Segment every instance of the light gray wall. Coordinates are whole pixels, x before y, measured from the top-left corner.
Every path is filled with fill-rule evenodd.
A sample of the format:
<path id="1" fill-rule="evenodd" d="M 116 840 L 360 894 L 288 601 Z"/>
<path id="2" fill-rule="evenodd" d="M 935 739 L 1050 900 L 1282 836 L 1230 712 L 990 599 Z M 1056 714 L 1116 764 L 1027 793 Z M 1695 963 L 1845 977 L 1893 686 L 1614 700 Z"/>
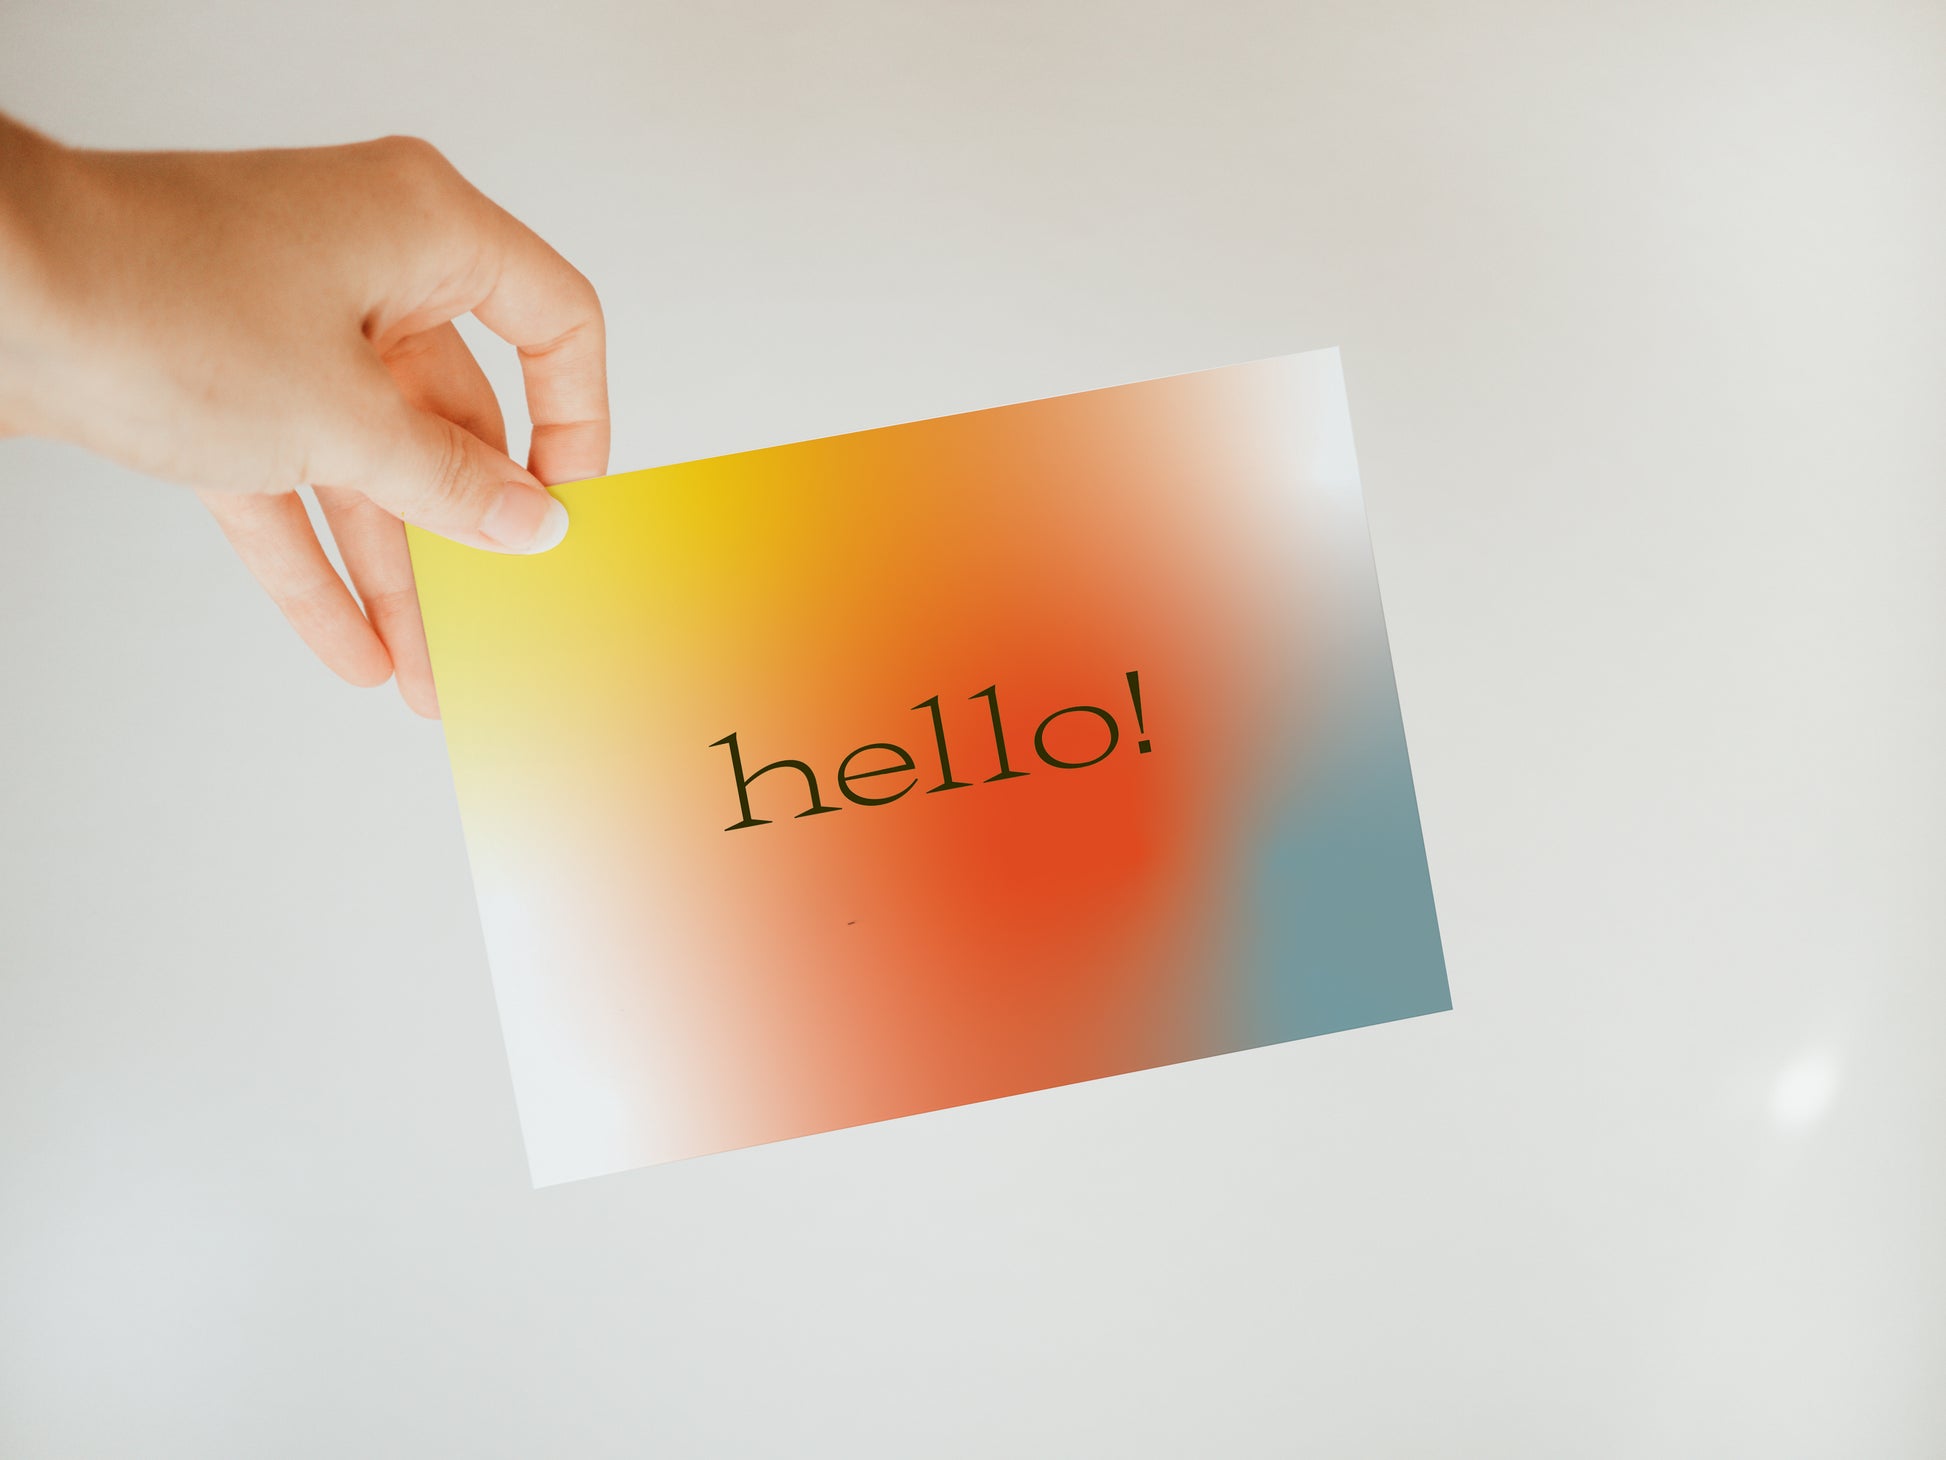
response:
<path id="1" fill-rule="evenodd" d="M 334 3 L 6 0 L 0 11 L 0 106 L 77 142 L 230 147 L 422 132 L 600 285 L 612 327 L 617 466 L 636 466 L 1329 344 L 1342 346 L 1457 1009 L 1449 1015 L 552 1190 L 528 1190 L 439 733 L 311 664 L 186 495 L 49 445 L 0 443 L 0 1448 L 10 1460 L 143 1456 L 1938 1456 L 1946 1446 L 1946 926 L 1942 926 L 1946 509 L 1946 15 L 1934 4 L 1399 5 Z"/>

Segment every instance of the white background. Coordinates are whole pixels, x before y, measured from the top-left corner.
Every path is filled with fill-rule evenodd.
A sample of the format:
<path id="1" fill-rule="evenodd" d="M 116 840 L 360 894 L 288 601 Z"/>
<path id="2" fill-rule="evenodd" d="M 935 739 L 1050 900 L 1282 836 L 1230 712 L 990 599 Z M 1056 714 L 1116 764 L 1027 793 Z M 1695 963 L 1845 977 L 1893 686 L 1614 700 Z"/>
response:
<path id="1" fill-rule="evenodd" d="M 1342 346 L 1457 1010 L 1427 1019 L 536 1193 L 529 1191 L 439 732 L 313 664 L 186 494 L 37 442 L 0 445 L 0 1446 L 9 1460 L 113 1456 L 1936 1456 L 1946 1451 L 1946 915 L 1941 914 L 1946 548 L 1946 12 L 1931 4 L 1328 5 L 234 4 L 0 0 L 0 106 L 77 143 L 227 147 L 421 132 L 592 275 L 611 321 L 617 467 L 632 467 L 1331 344 Z"/>

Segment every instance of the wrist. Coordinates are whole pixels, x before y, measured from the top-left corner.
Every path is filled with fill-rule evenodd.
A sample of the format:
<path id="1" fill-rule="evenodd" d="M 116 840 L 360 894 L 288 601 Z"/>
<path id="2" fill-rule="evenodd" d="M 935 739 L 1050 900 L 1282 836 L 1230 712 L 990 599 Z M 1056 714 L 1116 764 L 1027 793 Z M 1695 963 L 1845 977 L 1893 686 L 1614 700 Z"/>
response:
<path id="1" fill-rule="evenodd" d="M 56 280 L 58 259 L 54 246 L 54 224 L 73 157 L 67 149 L 0 114 L 0 435 L 39 431 L 43 425 L 40 402 L 47 373 L 52 368 L 64 330 Z"/>

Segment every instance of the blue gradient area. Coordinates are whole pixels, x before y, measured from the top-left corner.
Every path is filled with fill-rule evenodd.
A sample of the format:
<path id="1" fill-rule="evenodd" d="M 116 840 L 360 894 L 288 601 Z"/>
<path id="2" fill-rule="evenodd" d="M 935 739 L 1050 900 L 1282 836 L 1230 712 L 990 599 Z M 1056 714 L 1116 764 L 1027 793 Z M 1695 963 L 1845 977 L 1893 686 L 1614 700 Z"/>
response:
<path id="1" fill-rule="evenodd" d="M 1279 805 L 1253 859 L 1240 1016 L 1247 1046 L 1274 1043 L 1446 1010 L 1451 999 L 1398 701 L 1389 670 L 1372 675 L 1338 716 L 1313 772 Z"/>

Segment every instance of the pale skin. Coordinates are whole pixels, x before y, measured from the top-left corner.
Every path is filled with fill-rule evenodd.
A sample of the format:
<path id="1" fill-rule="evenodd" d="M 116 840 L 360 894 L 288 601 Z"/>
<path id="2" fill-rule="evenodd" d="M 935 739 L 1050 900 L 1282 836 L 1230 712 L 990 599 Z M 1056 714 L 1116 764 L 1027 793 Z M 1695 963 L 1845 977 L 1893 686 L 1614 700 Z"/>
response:
<path id="1" fill-rule="evenodd" d="M 408 522 L 469 545 L 504 552 L 547 551 L 567 532 L 566 514 L 544 487 L 604 473 L 609 445 L 603 318 L 593 286 L 535 234 L 479 193 L 428 144 L 406 137 L 317 149 L 216 153 L 125 153 L 67 149 L 0 115 L 0 433 L 61 438 L 197 492 L 242 560 L 319 659 L 349 682 L 373 687 L 393 677 L 406 704 L 426 717 L 439 713 L 403 526 Z M 502 413 L 484 374 L 452 323 L 469 313 L 518 350 L 533 431 L 525 467 L 508 458 Z M 351 581 L 332 568 L 297 492 L 313 490 Z"/>

